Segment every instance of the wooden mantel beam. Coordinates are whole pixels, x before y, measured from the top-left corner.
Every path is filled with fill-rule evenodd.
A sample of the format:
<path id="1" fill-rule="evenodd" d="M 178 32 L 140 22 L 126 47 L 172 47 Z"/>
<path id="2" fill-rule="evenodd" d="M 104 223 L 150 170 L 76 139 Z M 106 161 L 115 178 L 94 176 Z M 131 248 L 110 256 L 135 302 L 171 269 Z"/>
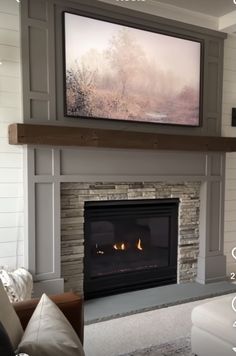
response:
<path id="1" fill-rule="evenodd" d="M 150 133 L 143 133 L 139 132 L 101 129 L 97 129 L 63 126 L 20 124 L 17 123 L 9 125 L 9 143 L 13 145 L 29 144 L 36 145 L 74 146 L 91 147 L 104 147 L 109 148 L 132 149 L 164 150 L 209 151 L 236 152 L 236 138 L 224 137 L 175 135 Z"/>

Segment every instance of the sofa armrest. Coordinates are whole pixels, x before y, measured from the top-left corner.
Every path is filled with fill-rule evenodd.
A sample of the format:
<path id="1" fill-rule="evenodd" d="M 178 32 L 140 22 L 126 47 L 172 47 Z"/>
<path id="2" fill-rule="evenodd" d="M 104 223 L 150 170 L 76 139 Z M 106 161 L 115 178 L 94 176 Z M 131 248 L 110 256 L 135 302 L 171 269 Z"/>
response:
<path id="1" fill-rule="evenodd" d="M 83 298 L 75 293 L 70 292 L 68 293 L 64 293 L 59 295 L 51 296 L 50 295 L 50 299 L 56 304 L 66 317 L 69 321 L 79 337 L 82 344 L 83 344 L 84 323 L 83 306 Z M 21 322 L 23 329 L 25 329 L 38 303 L 39 299 L 33 299 L 29 300 L 15 303 L 12 303 L 18 316 Z"/>

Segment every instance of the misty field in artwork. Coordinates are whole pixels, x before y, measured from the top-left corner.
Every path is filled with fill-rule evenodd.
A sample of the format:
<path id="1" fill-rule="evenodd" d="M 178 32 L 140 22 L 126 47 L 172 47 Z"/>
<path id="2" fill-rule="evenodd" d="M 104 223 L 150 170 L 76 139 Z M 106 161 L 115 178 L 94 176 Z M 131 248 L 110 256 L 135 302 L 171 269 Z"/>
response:
<path id="1" fill-rule="evenodd" d="M 146 31 L 72 14 L 65 13 L 65 54 L 66 88 L 66 116 L 112 119 L 195 126 L 199 126 L 200 78 L 200 54 L 201 50 L 200 43 L 193 41 Z"/>

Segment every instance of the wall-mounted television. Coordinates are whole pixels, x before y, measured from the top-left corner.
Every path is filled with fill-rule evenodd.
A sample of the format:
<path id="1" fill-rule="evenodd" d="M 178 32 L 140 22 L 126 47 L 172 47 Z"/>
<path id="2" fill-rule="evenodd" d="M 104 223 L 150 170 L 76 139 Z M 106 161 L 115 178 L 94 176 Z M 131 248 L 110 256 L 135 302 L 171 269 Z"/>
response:
<path id="1" fill-rule="evenodd" d="M 153 31 L 120 24 L 95 18 L 64 12 L 65 90 L 65 116 L 72 117 L 128 121 L 191 126 L 200 126 L 201 98 L 201 57 L 202 47 L 201 42 L 191 38 L 159 33 Z"/>

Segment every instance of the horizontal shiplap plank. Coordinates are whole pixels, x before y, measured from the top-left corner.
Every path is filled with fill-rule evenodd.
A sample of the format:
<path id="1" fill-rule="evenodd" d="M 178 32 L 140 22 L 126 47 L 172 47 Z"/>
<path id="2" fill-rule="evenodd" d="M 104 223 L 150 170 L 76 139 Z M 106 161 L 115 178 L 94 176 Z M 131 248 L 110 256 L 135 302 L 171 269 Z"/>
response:
<path id="1" fill-rule="evenodd" d="M 24 239 L 24 227 L 12 227 L 10 228 L 0 228 L 0 245 L 1 247 L 1 242 L 8 242 L 23 241 Z"/>
<path id="2" fill-rule="evenodd" d="M 236 180 L 227 180 L 225 185 L 225 189 L 230 191 L 232 190 L 236 190 Z"/>
<path id="3" fill-rule="evenodd" d="M 14 183 L 8 184 L 10 183 L 0 183 L 0 198 L 12 198 L 23 197 L 23 184 L 18 184 Z"/>
<path id="4" fill-rule="evenodd" d="M 227 115 L 232 115 L 232 107 L 234 107 L 230 105 L 232 104 L 226 103 L 223 101 L 222 106 L 222 113 L 223 117 L 225 115 L 229 116 Z M 222 127 L 224 124 L 225 123 L 222 123 Z"/>
<path id="5" fill-rule="evenodd" d="M 226 211 L 225 214 L 225 222 L 234 221 L 236 221 L 236 211 Z M 235 240 L 236 238 L 236 233 L 234 236 Z"/>
<path id="6" fill-rule="evenodd" d="M 8 125 L 9 124 L 5 123 L 0 122 L 0 138 L 3 138 L 8 137 Z"/>
<path id="7" fill-rule="evenodd" d="M 8 45 L 12 46 L 19 47 L 20 43 L 20 36 L 19 31 L 8 30 L 2 29 L 0 27 L 0 45 Z"/>
<path id="8" fill-rule="evenodd" d="M 236 211 L 236 202 L 235 200 L 233 201 L 225 201 L 225 211 Z"/>
<path id="9" fill-rule="evenodd" d="M 229 70 L 236 71 L 236 63 L 234 58 L 233 57 L 229 57 L 225 56 L 224 61 L 224 65 L 225 69 Z"/>
<path id="10" fill-rule="evenodd" d="M 0 183 L 19 183 L 23 182 L 23 170 L 18 168 L 0 168 Z"/>
<path id="11" fill-rule="evenodd" d="M 222 135 L 226 137 L 236 137 L 236 128 L 233 128 L 229 126 L 223 126 L 222 129 Z"/>
<path id="12" fill-rule="evenodd" d="M 225 200 L 229 201 L 234 200 L 236 200 L 236 190 L 229 190 L 231 191 L 226 190 L 225 195 Z"/>
<path id="13" fill-rule="evenodd" d="M 224 236 L 225 238 L 225 242 L 229 242 L 228 243 L 232 242 L 236 242 L 236 235 L 234 231 L 232 232 L 225 232 Z"/>
<path id="14" fill-rule="evenodd" d="M 225 40 L 224 45 L 225 43 L 225 48 L 232 48 L 236 49 L 236 36 L 234 35 L 228 35 L 228 38 Z"/>
<path id="15" fill-rule="evenodd" d="M 233 248 L 236 247 L 236 239 L 235 241 L 229 242 L 226 241 L 225 244 L 224 248 L 224 252 L 227 254 L 231 254 Z"/>
<path id="16" fill-rule="evenodd" d="M 21 197 L 17 197 L 15 198 L 0 198 L 0 214 L 3 213 L 14 213 L 23 212 L 24 205 L 23 198 Z"/>
<path id="17" fill-rule="evenodd" d="M 4 65 L 4 61 L 7 61 L 20 62 L 20 49 L 21 48 L 12 46 L 4 45 L 0 44 L 0 56 L 1 60 L 3 63 Z"/>
<path id="18" fill-rule="evenodd" d="M 226 162 L 226 169 L 228 173 L 228 171 L 231 172 L 229 171 L 234 170 L 236 169 L 235 164 L 236 160 L 234 159 L 227 159 Z"/>
<path id="19" fill-rule="evenodd" d="M 19 94 L 21 90 L 21 86 L 20 79 L 18 78 L 10 77 L 6 79 L 5 77 L 1 77 L 0 75 L 0 92 L 6 92 L 17 93 Z"/>
<path id="20" fill-rule="evenodd" d="M 224 56 L 225 60 L 227 58 L 235 58 L 236 56 L 236 48 L 231 47 L 227 46 L 225 46 Z"/>
<path id="21" fill-rule="evenodd" d="M 7 29 L 12 30 L 19 31 L 19 16 L 2 12 L 0 12 L 0 28 L 3 29 Z"/>
<path id="22" fill-rule="evenodd" d="M 232 115 L 227 114 L 229 115 L 224 114 L 223 116 L 222 114 L 222 118 L 223 122 L 222 125 L 224 126 L 228 126 L 232 127 L 231 124 L 232 119 Z"/>
<path id="23" fill-rule="evenodd" d="M 21 98 L 19 94 L 17 93 L 0 92 L 0 107 L 19 108 L 20 110 L 21 106 Z"/>
<path id="24" fill-rule="evenodd" d="M 231 170 L 227 170 L 226 173 L 226 179 L 236 179 L 236 169 L 229 169 Z"/>
<path id="25" fill-rule="evenodd" d="M 234 83 L 235 83 L 236 79 L 236 71 L 225 69 L 224 72 L 224 81 L 228 81 Z"/>
<path id="26" fill-rule="evenodd" d="M 232 159 L 236 158 L 236 152 L 229 152 L 227 153 L 226 154 L 226 158 L 228 159 Z"/>
<path id="27" fill-rule="evenodd" d="M 0 3 L 0 12 L 8 13 L 9 14 L 18 15 L 19 13 L 20 4 L 13 0 L 1 0 Z"/>
<path id="28" fill-rule="evenodd" d="M 1 108 L 0 106 L 0 124 L 2 123 L 6 123 L 8 124 L 16 122 L 21 122 L 22 120 L 22 111 L 17 108 L 11 108 L 7 107 Z"/>
<path id="29" fill-rule="evenodd" d="M 17 243 L 15 242 L 9 242 L 5 243 L 1 243 L 0 246 L 0 258 L 7 257 L 12 257 L 16 255 L 17 248 L 16 250 Z"/>
<path id="30" fill-rule="evenodd" d="M 227 232 L 236 232 L 236 221 L 229 221 L 225 224 L 224 231 Z M 236 242 L 236 237 L 235 239 L 235 244 Z"/>
<path id="31" fill-rule="evenodd" d="M 232 156 L 227 156 L 226 159 L 226 168 L 229 169 L 236 169 L 236 155 Z"/>
<path id="32" fill-rule="evenodd" d="M 7 79 L 7 77 L 15 77 L 20 78 L 20 64 L 17 62 L 4 61 L 0 67 L 0 78 L 1 76 Z"/>
<path id="33" fill-rule="evenodd" d="M 236 91 L 236 83 L 234 82 L 226 81 L 226 79 L 223 83 L 223 87 L 224 93 L 234 93 L 235 95 Z"/>
<path id="34" fill-rule="evenodd" d="M 0 258 L 0 267 L 6 267 L 4 268 L 14 269 L 20 267 L 24 267 L 24 260 L 23 255 L 21 256 L 17 256 L 4 258 Z"/>
<path id="35" fill-rule="evenodd" d="M 23 151 L 23 147 L 21 146 L 14 145 L 10 145 L 8 142 L 8 138 L 6 137 L 0 137 L 0 152 L 3 153 L 21 153 L 21 155 Z"/>
<path id="36" fill-rule="evenodd" d="M 235 103 L 235 93 L 229 92 L 225 93 L 223 95 L 223 104 L 226 105 L 228 104 L 230 106 L 234 101 Z M 232 111 L 232 106 L 230 107 L 231 109 Z"/>
<path id="37" fill-rule="evenodd" d="M 0 152 L 0 168 L 23 168 L 23 157 L 21 153 L 8 153 L 8 154 Z"/>
<path id="38" fill-rule="evenodd" d="M 19 213 L 21 212 L 17 213 L 0 213 L 0 228 L 17 227 L 23 227 L 24 225 L 24 218 L 23 213 Z"/>

